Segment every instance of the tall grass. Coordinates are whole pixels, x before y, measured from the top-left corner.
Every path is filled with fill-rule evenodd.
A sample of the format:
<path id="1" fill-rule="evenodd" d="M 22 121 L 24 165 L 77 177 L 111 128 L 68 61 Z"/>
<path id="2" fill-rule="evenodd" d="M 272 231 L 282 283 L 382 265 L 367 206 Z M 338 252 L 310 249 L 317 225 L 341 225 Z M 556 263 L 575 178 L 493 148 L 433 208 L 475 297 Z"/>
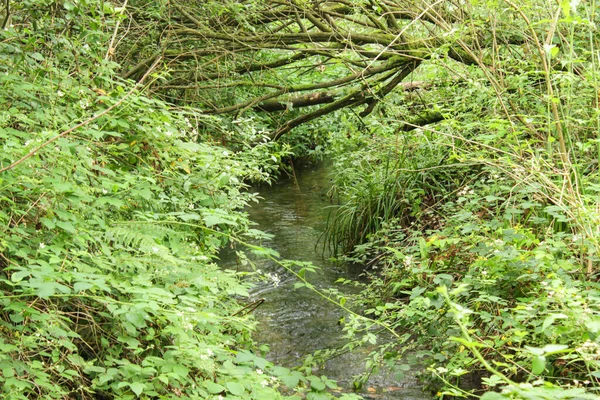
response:
<path id="1" fill-rule="evenodd" d="M 462 178 L 456 172 L 463 166 L 459 163 L 452 166 L 444 166 L 451 153 L 450 150 L 430 140 L 428 136 L 418 130 L 401 138 L 393 136 L 385 136 L 368 140 L 367 145 L 352 153 L 351 157 L 343 159 L 336 166 L 333 192 L 339 194 L 340 205 L 334 207 L 329 216 L 324 238 L 325 243 L 334 254 L 348 252 L 357 245 L 365 242 L 370 234 L 376 232 L 387 222 L 393 219 L 398 219 L 406 225 L 417 218 L 431 205 L 437 202 L 446 193 L 458 187 Z"/>

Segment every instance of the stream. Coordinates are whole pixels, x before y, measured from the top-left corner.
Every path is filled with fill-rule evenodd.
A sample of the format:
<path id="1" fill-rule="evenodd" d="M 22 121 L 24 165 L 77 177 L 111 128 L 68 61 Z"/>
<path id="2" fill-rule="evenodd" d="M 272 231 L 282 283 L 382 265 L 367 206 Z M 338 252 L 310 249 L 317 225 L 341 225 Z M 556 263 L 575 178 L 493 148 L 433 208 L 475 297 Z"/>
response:
<path id="1" fill-rule="evenodd" d="M 324 230 L 331 204 L 326 194 L 331 186 L 328 167 L 321 164 L 296 167 L 296 178 L 283 178 L 272 185 L 261 185 L 253 188 L 263 199 L 247 209 L 251 220 L 259 224 L 256 228 L 274 236 L 272 240 L 262 243 L 267 247 L 274 249 L 284 258 L 314 263 L 319 269 L 314 273 L 307 273 L 308 280 L 318 288 L 335 288 L 344 293 L 350 294 L 357 289 L 335 283 L 338 278 L 358 279 L 360 268 L 329 261 L 322 253 L 322 247 L 316 245 Z M 267 344 L 270 348 L 267 358 L 277 364 L 292 367 L 302 363 L 302 358 L 320 349 L 339 347 L 344 343 L 341 326 L 337 323 L 345 312 L 306 288 L 294 289 L 295 277 L 281 267 L 269 260 L 251 258 L 258 268 L 276 278 L 271 281 L 260 282 L 252 288 L 250 302 L 262 298 L 267 300 L 253 312 L 260 323 L 253 337 L 258 344 Z M 368 399 L 392 399 L 415 400 L 431 399 L 421 388 L 419 383 L 409 371 L 401 381 L 396 380 L 392 374 L 382 371 L 370 378 L 361 395 Z M 344 392 L 352 391 L 353 376 L 363 373 L 364 357 L 370 349 L 358 349 L 353 352 L 331 359 L 316 373 L 337 380 Z M 242 270 L 252 268 L 239 265 L 233 250 L 222 253 L 220 265 L 224 268 Z"/>

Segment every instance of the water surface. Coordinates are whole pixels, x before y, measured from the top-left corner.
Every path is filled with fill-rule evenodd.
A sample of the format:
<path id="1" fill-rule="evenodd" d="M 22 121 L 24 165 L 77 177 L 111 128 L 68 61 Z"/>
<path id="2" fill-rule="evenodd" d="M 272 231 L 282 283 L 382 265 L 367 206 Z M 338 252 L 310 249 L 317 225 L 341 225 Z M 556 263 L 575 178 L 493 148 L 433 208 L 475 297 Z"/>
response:
<path id="1" fill-rule="evenodd" d="M 307 279 L 318 288 L 335 288 L 344 293 L 350 293 L 356 289 L 335 283 L 338 278 L 358 279 L 360 270 L 328 260 L 318 243 L 324 230 L 331 205 L 327 193 L 331 185 L 328 167 L 321 165 L 306 165 L 295 170 L 295 177 L 284 178 L 270 186 L 263 185 L 253 188 L 264 200 L 248 209 L 250 219 L 258 224 L 257 228 L 273 235 L 273 239 L 262 244 L 277 251 L 283 258 L 312 263 L 319 268 L 316 273 L 308 274 Z M 252 300 L 263 298 L 267 300 L 253 312 L 260 323 L 254 338 L 260 344 L 268 344 L 271 350 L 267 358 L 275 363 L 289 367 L 301 364 L 303 357 L 317 350 L 338 347 L 344 344 L 341 327 L 338 322 L 344 314 L 342 310 L 305 288 L 294 289 L 295 277 L 272 261 L 254 259 L 258 268 L 275 276 L 275 281 L 259 282 L 251 292 Z M 365 398 L 414 400 L 429 399 L 421 390 L 417 381 L 410 376 L 398 382 L 390 373 L 382 372 L 370 379 L 362 394 Z M 368 349 L 347 354 L 331 359 L 319 373 L 337 381 L 345 391 L 351 391 L 353 377 L 363 372 L 363 358 Z M 234 252 L 222 254 L 221 266 L 234 269 L 249 268 L 238 266 Z"/>

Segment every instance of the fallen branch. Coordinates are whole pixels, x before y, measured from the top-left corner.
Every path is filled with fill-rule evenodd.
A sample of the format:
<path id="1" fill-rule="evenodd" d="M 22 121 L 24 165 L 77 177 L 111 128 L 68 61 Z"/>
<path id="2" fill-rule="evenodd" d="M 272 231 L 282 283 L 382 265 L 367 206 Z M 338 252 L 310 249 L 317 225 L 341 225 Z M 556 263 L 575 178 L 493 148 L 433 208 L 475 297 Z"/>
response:
<path id="1" fill-rule="evenodd" d="M 287 100 L 274 100 L 263 102 L 254 107 L 254 111 L 274 112 L 315 105 L 334 102 L 336 100 L 332 92 L 318 92 L 316 93 L 312 93 L 302 96 L 295 97 Z"/>

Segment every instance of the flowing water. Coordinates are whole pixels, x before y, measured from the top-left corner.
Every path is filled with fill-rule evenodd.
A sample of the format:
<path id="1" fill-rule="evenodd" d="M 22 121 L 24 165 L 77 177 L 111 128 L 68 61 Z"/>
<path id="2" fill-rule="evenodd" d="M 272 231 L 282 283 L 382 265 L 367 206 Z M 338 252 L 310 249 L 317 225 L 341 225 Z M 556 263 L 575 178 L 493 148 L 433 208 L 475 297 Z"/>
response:
<path id="1" fill-rule="evenodd" d="M 318 288 L 335 288 L 345 294 L 357 289 L 335 283 L 339 277 L 357 280 L 360 270 L 327 260 L 317 243 L 324 230 L 331 204 L 326 196 L 330 186 L 329 169 L 322 165 L 307 165 L 297 169 L 295 178 L 284 178 L 271 186 L 263 185 L 254 188 L 264 200 L 248 209 L 250 219 L 258 224 L 257 228 L 275 236 L 262 245 L 274 249 L 284 258 L 312 263 L 319 268 L 316 273 L 307 273 L 308 280 Z M 290 367 L 300 364 L 303 357 L 317 350 L 343 346 L 342 331 L 338 323 L 344 311 L 305 288 L 294 289 L 295 278 L 281 267 L 270 261 L 256 259 L 257 268 L 276 277 L 275 281 L 259 282 L 251 292 L 251 301 L 262 298 L 266 300 L 254 312 L 260 323 L 253 338 L 260 344 L 268 344 L 270 348 L 268 359 L 278 364 Z M 432 398 L 421 391 L 419 384 L 410 374 L 399 382 L 389 373 L 382 372 L 370 379 L 362 394 L 365 398 L 384 399 L 423 400 Z M 344 391 L 351 391 L 353 376 L 363 372 L 365 350 L 332 358 L 318 374 L 337 380 Z M 224 268 L 235 269 L 250 268 L 238 266 L 234 252 L 222 254 L 221 264 Z"/>

